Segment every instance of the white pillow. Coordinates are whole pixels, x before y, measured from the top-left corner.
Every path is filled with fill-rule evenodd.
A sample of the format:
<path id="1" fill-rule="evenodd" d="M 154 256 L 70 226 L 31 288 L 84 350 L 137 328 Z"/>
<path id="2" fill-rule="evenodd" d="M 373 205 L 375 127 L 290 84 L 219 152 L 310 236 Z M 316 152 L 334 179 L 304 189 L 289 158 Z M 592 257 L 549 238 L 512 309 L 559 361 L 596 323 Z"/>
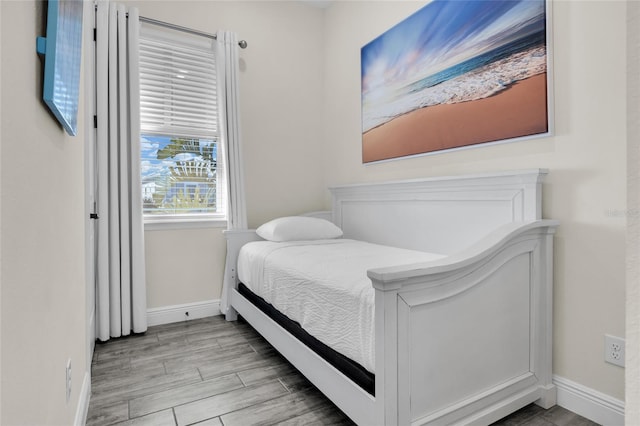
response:
<path id="1" fill-rule="evenodd" d="M 290 241 L 328 239 L 340 238 L 343 234 L 341 229 L 328 220 L 318 218 L 301 216 L 279 217 L 262 225 L 255 231 L 259 236 L 266 240 L 279 242 Z"/>

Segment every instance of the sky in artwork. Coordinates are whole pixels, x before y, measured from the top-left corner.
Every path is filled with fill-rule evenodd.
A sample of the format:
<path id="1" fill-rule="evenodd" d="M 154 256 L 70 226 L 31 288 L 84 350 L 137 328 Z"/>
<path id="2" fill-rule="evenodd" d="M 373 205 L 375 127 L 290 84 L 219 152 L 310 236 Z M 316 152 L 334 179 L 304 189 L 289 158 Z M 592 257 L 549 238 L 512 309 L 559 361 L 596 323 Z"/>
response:
<path id="1" fill-rule="evenodd" d="M 544 29 L 545 21 L 545 0 L 526 0 L 512 1 L 490 0 L 435 0 L 361 49 L 363 95 L 381 87 L 392 88 L 402 87 L 424 78 L 513 41 Z"/>

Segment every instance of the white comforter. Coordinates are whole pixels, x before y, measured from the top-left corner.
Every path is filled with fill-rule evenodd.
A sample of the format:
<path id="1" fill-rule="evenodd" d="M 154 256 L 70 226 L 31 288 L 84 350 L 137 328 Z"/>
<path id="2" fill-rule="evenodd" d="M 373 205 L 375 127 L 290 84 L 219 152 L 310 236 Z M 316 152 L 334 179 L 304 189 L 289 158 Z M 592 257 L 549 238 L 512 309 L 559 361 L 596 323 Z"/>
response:
<path id="1" fill-rule="evenodd" d="M 367 269 L 434 260 L 445 256 L 441 255 L 402 249 L 345 239 L 332 240 L 281 242 L 264 241 L 248 243 L 241 249 L 238 262 L 239 279 L 253 292 L 264 299 L 289 318 L 296 321 L 310 334 L 330 347 L 357 362 L 371 372 L 375 372 L 374 329 L 374 290 L 366 273 Z"/>

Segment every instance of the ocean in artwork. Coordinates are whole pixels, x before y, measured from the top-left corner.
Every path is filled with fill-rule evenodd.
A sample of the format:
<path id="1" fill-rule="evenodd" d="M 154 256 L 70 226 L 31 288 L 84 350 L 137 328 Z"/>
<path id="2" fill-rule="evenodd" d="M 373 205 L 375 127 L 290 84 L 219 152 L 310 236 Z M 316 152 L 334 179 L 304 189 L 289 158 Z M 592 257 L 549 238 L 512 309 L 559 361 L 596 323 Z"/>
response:
<path id="1" fill-rule="evenodd" d="M 362 124 L 363 134 L 402 115 L 428 106 L 466 102 L 486 98 L 505 90 L 517 82 L 547 71 L 545 1 L 539 0 L 503 1 L 495 0 L 455 1 L 444 0 L 433 2 L 362 48 Z"/>

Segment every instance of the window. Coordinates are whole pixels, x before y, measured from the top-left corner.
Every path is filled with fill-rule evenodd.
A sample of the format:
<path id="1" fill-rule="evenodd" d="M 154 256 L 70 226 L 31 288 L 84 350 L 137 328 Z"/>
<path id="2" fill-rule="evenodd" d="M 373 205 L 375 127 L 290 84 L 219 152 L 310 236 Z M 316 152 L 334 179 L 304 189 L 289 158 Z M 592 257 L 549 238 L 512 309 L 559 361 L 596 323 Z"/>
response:
<path id="1" fill-rule="evenodd" d="M 219 148 L 218 104 L 216 74 L 215 39 L 161 26 L 151 23 L 141 22 L 140 47 L 141 162 L 143 209 L 147 221 L 157 219 L 165 220 L 224 219 L 224 195 L 225 189 L 223 168 Z"/>

